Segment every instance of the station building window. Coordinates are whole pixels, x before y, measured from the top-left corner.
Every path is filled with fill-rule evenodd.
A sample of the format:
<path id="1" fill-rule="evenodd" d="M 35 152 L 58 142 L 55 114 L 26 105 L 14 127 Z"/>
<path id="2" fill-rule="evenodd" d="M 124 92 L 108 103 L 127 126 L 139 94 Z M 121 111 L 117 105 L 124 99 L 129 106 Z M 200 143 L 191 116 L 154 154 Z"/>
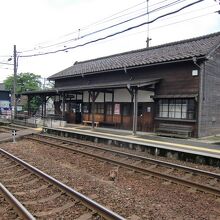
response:
<path id="1" fill-rule="evenodd" d="M 124 115 L 122 116 L 127 116 L 131 115 L 131 104 L 130 103 L 127 103 L 123 104 L 123 109 L 122 107 L 123 111 L 122 114 Z"/>
<path id="2" fill-rule="evenodd" d="M 96 103 L 95 106 L 95 113 L 100 114 L 104 114 L 104 103 Z"/>
<path id="3" fill-rule="evenodd" d="M 83 106 L 83 113 L 88 114 L 90 113 L 91 106 L 90 103 L 84 103 Z"/>
<path id="4" fill-rule="evenodd" d="M 114 106 L 114 115 L 120 115 L 121 113 L 121 104 L 119 103 L 115 103 Z"/>
<path id="5" fill-rule="evenodd" d="M 193 99 L 159 99 L 157 103 L 157 117 L 166 118 L 185 119 L 191 120 L 195 119 L 195 100 Z"/>
<path id="6" fill-rule="evenodd" d="M 112 115 L 113 110 L 112 112 L 113 109 L 112 108 L 112 103 L 107 103 L 106 106 L 106 114 L 108 115 Z"/>

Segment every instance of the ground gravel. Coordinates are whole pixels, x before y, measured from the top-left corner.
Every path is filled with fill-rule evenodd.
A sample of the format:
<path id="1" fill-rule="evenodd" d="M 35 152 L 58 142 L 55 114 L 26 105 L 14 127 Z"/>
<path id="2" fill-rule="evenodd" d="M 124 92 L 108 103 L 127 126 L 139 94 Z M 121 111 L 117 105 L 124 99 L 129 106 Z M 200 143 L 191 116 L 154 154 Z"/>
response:
<path id="1" fill-rule="evenodd" d="M 126 169 L 117 167 L 104 162 L 62 149 L 54 148 L 38 143 L 27 140 L 22 140 L 15 144 L 11 143 L 0 144 L 2 148 L 24 159 L 28 162 L 72 187 L 113 210 L 114 211 L 127 218 L 133 215 L 139 216 L 142 219 L 220 219 L 220 204 L 214 196 L 200 192 L 194 192 L 187 189 L 186 187 L 169 183 L 159 179 L 136 173 Z M 118 176 L 116 181 L 109 181 L 109 171 L 118 169 Z"/>
<path id="2" fill-rule="evenodd" d="M 16 214 L 16 212 L 8 202 L 4 199 L 3 195 L 0 194 L 0 220 L 7 220 L 14 219 L 18 220 L 22 219 Z"/>

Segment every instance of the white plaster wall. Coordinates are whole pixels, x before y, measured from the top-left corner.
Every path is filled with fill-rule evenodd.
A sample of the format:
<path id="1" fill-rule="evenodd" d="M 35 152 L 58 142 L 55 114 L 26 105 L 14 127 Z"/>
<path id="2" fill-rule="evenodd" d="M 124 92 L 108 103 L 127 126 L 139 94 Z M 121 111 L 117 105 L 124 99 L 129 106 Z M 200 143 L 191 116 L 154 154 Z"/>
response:
<path id="1" fill-rule="evenodd" d="M 95 102 L 104 102 L 104 93 L 99 93 L 99 94 Z M 84 90 L 83 97 L 84 102 L 88 102 L 89 98 L 89 94 L 86 90 L 85 92 Z M 111 102 L 112 100 L 112 94 L 108 93 L 106 93 L 106 102 Z M 91 103 L 91 100 L 90 101 Z"/>
<path id="2" fill-rule="evenodd" d="M 88 102 L 89 100 L 89 95 L 88 91 L 84 91 L 83 94 L 83 100 L 84 102 Z"/>
<path id="3" fill-rule="evenodd" d="M 154 92 L 148 91 L 139 90 L 138 93 L 138 102 L 153 102 L 155 101 L 151 98 L 149 97 L 154 96 Z"/>
<path id="4" fill-rule="evenodd" d="M 114 101 L 117 102 L 131 102 L 131 96 L 127 89 L 116 89 L 114 95 Z"/>
<path id="5" fill-rule="evenodd" d="M 100 103 L 104 102 L 104 93 L 100 92 L 98 96 L 95 101 L 96 102 L 102 102 Z"/>
<path id="6" fill-rule="evenodd" d="M 114 95 L 114 102 L 131 102 L 131 96 L 127 89 L 116 89 Z M 145 91 L 139 90 L 138 93 L 138 102 L 151 102 L 155 101 L 149 97 L 154 95 L 154 92 L 149 91 Z M 104 93 L 100 93 L 97 98 L 95 102 L 103 102 L 104 100 Z M 112 94 L 108 93 L 106 93 L 106 102 L 111 102 L 112 100 Z M 88 102 L 89 93 L 86 90 L 84 93 L 84 102 Z"/>
<path id="7" fill-rule="evenodd" d="M 114 98 L 115 102 L 131 102 L 131 96 L 127 89 L 117 89 L 116 91 L 115 89 L 115 94 Z M 153 93 L 155 92 L 147 91 L 139 90 L 138 93 L 138 102 L 153 102 L 153 99 L 149 97 L 155 94 Z"/>
<path id="8" fill-rule="evenodd" d="M 106 102 L 112 102 L 112 94 L 110 93 L 106 93 Z"/>

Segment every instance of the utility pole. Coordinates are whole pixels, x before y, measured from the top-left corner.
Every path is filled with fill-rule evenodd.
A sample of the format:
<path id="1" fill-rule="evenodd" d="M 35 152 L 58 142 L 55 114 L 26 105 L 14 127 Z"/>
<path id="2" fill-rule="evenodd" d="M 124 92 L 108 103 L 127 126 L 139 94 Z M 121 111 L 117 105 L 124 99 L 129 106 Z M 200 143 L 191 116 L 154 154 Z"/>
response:
<path id="1" fill-rule="evenodd" d="M 16 45 L 14 45 L 14 54 L 13 52 L 14 56 L 13 54 L 14 58 L 14 73 L 13 88 L 13 97 L 14 113 L 14 119 L 16 116 L 17 110 L 17 106 L 16 93 L 17 77 L 17 56 Z"/>
<path id="2" fill-rule="evenodd" d="M 146 47 L 148 48 L 150 45 L 150 40 L 152 40 L 149 36 L 149 0 L 146 0 L 147 4 L 147 23 L 148 21 L 147 28 L 147 34 Z"/>

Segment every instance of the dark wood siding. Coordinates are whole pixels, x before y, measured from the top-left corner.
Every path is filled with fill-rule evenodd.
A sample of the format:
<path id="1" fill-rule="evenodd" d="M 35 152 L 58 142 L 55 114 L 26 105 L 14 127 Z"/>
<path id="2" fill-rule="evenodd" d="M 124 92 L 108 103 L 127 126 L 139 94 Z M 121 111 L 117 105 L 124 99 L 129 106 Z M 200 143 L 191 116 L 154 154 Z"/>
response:
<path id="1" fill-rule="evenodd" d="M 93 85 L 111 82 L 116 82 L 123 81 L 144 79 L 161 78 L 161 82 L 157 85 L 156 92 L 157 95 L 165 94 L 187 94 L 198 93 L 199 83 L 198 77 L 192 77 L 192 69 L 199 69 L 191 62 L 183 62 L 181 63 L 177 63 L 141 68 L 137 69 L 133 69 L 127 70 L 127 74 L 123 71 L 110 72 L 104 73 L 95 74 L 76 77 L 71 78 L 59 79 L 55 81 L 55 87 L 64 87 L 79 86 L 83 86 Z"/>
<path id="2" fill-rule="evenodd" d="M 198 69 L 198 67 L 197 67 L 191 63 L 183 63 L 180 65 L 173 65 L 169 67 L 171 68 L 162 69 L 160 74 L 157 74 L 162 78 L 161 83 L 158 84 L 156 90 L 156 95 L 172 95 L 193 94 L 197 94 L 199 89 L 199 77 L 193 77 L 192 74 L 192 70 L 194 69 Z"/>
<path id="3" fill-rule="evenodd" d="M 155 86 L 155 95 L 183 95 L 198 94 L 199 90 L 199 76 L 192 76 L 192 71 L 199 68 L 191 61 L 187 61 L 189 62 L 173 63 L 135 69 L 127 69 L 127 71 L 115 71 L 109 72 L 75 77 L 63 79 L 56 80 L 55 85 L 57 87 L 86 86 L 91 85 L 91 90 L 93 87 L 92 85 L 102 84 L 112 82 L 120 82 L 126 81 L 151 79 L 160 78 L 160 82 Z M 95 121 L 107 121 L 116 123 L 120 124 L 120 128 L 128 129 L 132 129 L 132 112 L 130 116 L 113 115 L 112 117 L 105 117 L 101 115 L 95 114 Z M 144 112 L 142 116 L 138 116 L 138 130 L 147 131 L 153 131 L 156 126 L 154 122 L 154 112 L 155 106 L 153 102 L 151 105 L 152 113 L 150 113 Z M 183 124 L 192 124 L 195 129 L 197 126 L 196 122 L 180 120 L 178 123 Z M 83 114 L 83 120 L 91 120 L 91 115 L 87 114 Z M 159 119 L 157 119 L 157 123 L 160 123 Z"/>

